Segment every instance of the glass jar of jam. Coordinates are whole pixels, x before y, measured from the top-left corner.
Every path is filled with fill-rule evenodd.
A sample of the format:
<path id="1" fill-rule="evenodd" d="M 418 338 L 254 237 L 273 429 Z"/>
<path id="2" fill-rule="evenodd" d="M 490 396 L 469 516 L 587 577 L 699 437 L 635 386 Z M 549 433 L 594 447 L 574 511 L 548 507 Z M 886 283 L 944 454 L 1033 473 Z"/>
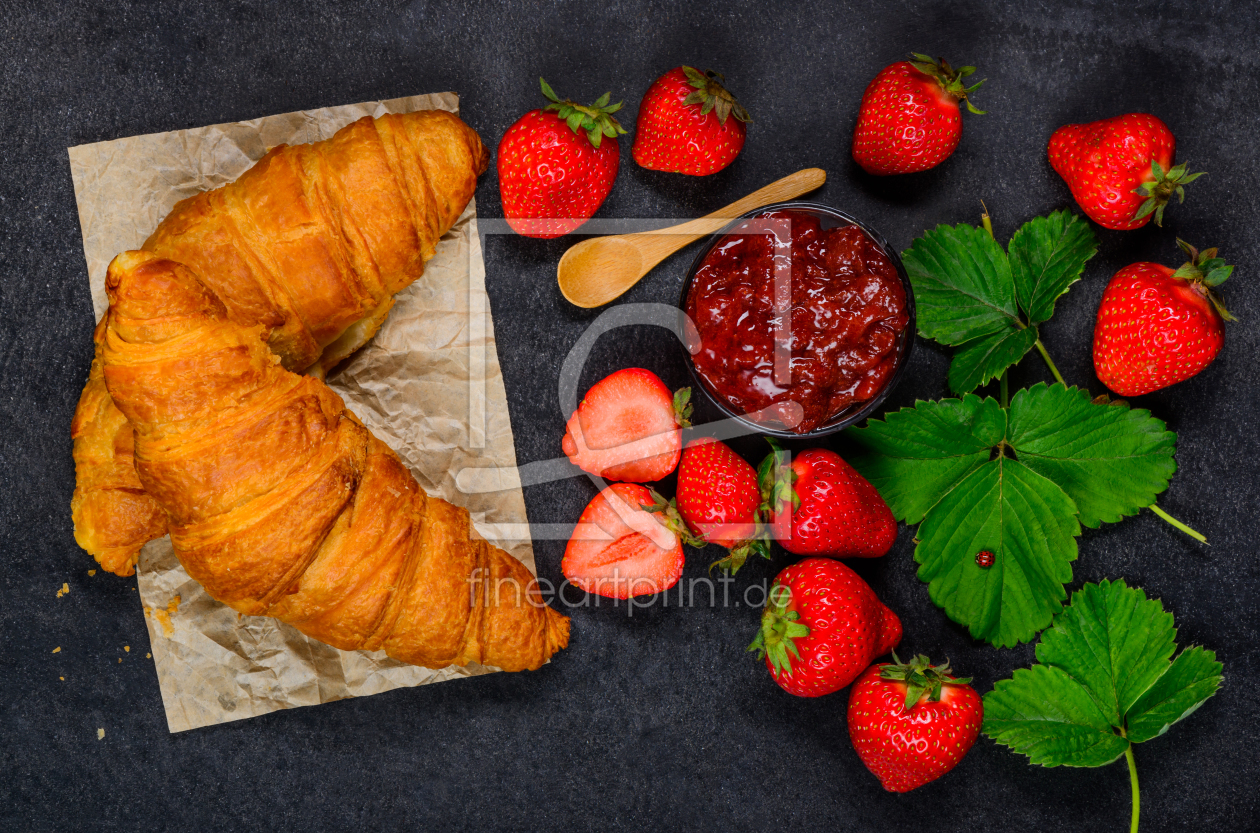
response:
<path id="1" fill-rule="evenodd" d="M 810 203 L 783 203 L 747 215 L 713 237 L 693 265 L 683 290 L 682 307 L 696 328 L 687 336 L 692 369 L 703 390 L 726 412 L 754 423 L 760 431 L 786 436 L 831 433 L 861 419 L 883 399 L 905 365 L 913 335 L 913 295 L 899 259 L 875 233 L 841 211 Z"/>

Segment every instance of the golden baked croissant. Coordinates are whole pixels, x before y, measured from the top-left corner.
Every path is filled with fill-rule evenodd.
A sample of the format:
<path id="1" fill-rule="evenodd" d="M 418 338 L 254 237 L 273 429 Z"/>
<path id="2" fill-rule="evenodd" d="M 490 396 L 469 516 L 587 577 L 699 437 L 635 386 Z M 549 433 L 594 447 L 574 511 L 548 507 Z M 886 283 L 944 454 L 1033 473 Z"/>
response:
<path id="1" fill-rule="evenodd" d="M 569 620 L 540 602 L 533 576 L 518 561 L 484 541 L 471 539 L 468 512 L 424 493 L 393 452 L 371 434 L 320 379 L 287 371 L 267 346 L 265 325 L 243 326 L 229 319 L 225 306 L 190 267 L 145 251 L 121 253 L 109 266 L 106 285 L 110 300 L 103 337 L 102 374 L 111 397 L 135 430 L 134 455 L 139 481 L 168 516 L 172 544 L 185 569 L 215 598 L 246 614 L 275 616 L 315 638 L 342 649 L 382 649 L 395 659 L 431 667 L 478 662 L 510 670 L 535 669 L 567 642 Z"/>
<path id="2" fill-rule="evenodd" d="M 232 184 L 181 201 L 141 248 L 190 267 L 223 304 L 231 321 L 247 326 L 262 325 L 265 341 L 287 369 L 323 373 L 371 338 L 392 306 L 392 296 L 420 276 L 439 239 L 456 221 L 474 192 L 477 176 L 487 168 L 488 154 L 476 133 L 450 112 L 423 111 L 356 120 L 328 140 L 307 145 L 274 148 Z M 133 465 L 131 427 L 109 398 L 101 375 L 102 327 L 96 328 L 96 356 L 72 424 L 77 483 L 72 505 L 76 540 L 109 571 L 130 576 L 141 546 L 166 532 L 166 516 L 138 482 Z"/>

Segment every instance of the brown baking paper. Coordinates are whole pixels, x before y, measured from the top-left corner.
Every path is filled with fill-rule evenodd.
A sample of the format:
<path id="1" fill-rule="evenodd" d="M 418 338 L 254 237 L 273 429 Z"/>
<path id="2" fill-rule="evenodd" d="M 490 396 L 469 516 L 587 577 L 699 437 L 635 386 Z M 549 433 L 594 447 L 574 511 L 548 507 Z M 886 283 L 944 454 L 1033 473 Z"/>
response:
<path id="1" fill-rule="evenodd" d="M 458 222 L 441 240 L 422 277 L 398 295 L 387 320 L 374 339 L 327 379 L 361 421 L 398 453 L 427 491 L 469 509 L 476 529 L 535 571 L 531 541 L 502 538 L 529 528 L 521 488 L 470 496 L 456 490 L 452 473 L 469 466 L 515 469 L 515 450 L 493 332 L 474 202 L 470 203 Z M 399 663 L 380 652 L 343 652 L 316 641 L 272 618 L 242 616 L 211 598 L 182 570 L 167 537 L 144 547 L 136 572 L 169 729 L 174 732 L 306 705 L 497 671 L 480 665 L 433 670 Z M 357 118 L 435 108 L 458 112 L 458 96 L 446 93 L 283 114 L 242 122 L 126 138 L 68 149 L 96 318 L 106 310 L 104 283 L 107 265 L 118 252 L 139 247 L 179 200 L 234 180 L 273 146 L 321 141 Z"/>

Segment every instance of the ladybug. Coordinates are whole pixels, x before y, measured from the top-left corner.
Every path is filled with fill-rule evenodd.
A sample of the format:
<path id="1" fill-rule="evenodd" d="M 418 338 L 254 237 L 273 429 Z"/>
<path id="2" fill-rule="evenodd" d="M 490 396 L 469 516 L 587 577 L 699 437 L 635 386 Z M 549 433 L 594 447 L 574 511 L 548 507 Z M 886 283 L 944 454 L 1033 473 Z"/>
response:
<path id="1" fill-rule="evenodd" d="M 979 567 L 987 569 L 993 565 L 995 560 L 994 554 L 991 551 L 983 550 L 978 552 L 975 558 L 976 563 Z"/>

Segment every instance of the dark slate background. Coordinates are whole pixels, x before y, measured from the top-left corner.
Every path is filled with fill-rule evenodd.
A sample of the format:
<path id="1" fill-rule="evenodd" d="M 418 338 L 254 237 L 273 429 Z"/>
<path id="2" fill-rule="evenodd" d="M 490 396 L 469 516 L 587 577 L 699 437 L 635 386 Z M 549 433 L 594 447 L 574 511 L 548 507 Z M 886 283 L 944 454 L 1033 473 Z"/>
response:
<path id="1" fill-rule="evenodd" d="M 886 794 L 857 760 L 845 733 L 846 693 L 807 701 L 784 694 L 744 651 L 758 618 L 750 607 L 574 608 L 572 645 L 538 673 L 504 674 L 306 708 L 172 736 L 167 731 L 134 582 L 99 573 L 73 540 L 68 507 L 73 481 L 68 424 L 89 364 L 92 317 L 66 148 L 71 145 L 330 105 L 442 90 L 460 92 L 464 117 L 492 147 L 518 115 L 541 104 L 539 74 L 562 94 L 589 101 L 607 90 L 627 101 L 622 121 L 632 129 L 638 101 L 655 76 L 683 62 L 721 70 L 755 118 L 743 156 L 722 173 L 702 180 L 637 169 L 622 138 L 623 171 L 600 217 L 685 217 L 707 212 L 799 167 L 824 166 L 831 179 L 817 198 L 866 219 L 900 248 L 935 223 L 975 222 L 985 199 L 1001 241 L 1026 219 L 1072 203 L 1047 163 L 1044 146 L 1056 126 L 1139 110 L 1159 114 L 1179 138 L 1179 158 L 1209 172 L 1161 229 L 1098 233 L 1102 250 L 1042 334 L 1068 381 L 1102 392 L 1089 364 L 1092 318 L 1109 275 L 1135 259 L 1180 263 L 1173 237 L 1220 247 L 1239 270 L 1221 294 L 1237 316 L 1220 359 L 1196 379 L 1139 400 L 1178 432 L 1178 472 L 1160 505 L 1209 536 L 1201 547 L 1148 513 L 1083 535 L 1073 584 L 1123 576 L 1175 611 L 1181 643 L 1211 646 L 1225 665 L 1225 687 L 1196 714 L 1136 752 L 1143 788 L 1144 830 L 1251 829 L 1258 807 L 1257 569 L 1255 556 L 1257 427 L 1258 175 L 1253 134 L 1260 97 L 1259 18 L 1253 3 L 1078 2 L 594 3 L 491 5 L 382 2 L 4 2 L 0 8 L 0 554 L 0 829 L 508 829 L 635 830 L 644 828 L 906 830 L 927 819 L 939 831 L 1122 829 L 1129 816 L 1129 787 L 1122 763 L 1098 770 L 1042 769 L 982 738 L 953 774 L 903 797 Z M 520 462 L 557 456 L 564 418 L 555 405 L 558 364 L 595 314 L 570 308 L 555 288 L 555 263 L 570 242 L 492 237 L 486 253 L 488 283 Z M 988 81 L 975 98 L 990 114 L 967 118 L 961 149 L 935 171 L 893 179 L 868 178 L 848 158 L 860 92 L 877 70 L 914 48 L 979 66 Z M 977 644 L 933 606 L 913 571 L 911 533 L 904 530 L 893 552 L 858 569 L 905 622 L 904 651 L 949 658 L 982 691 L 1033 659 L 1032 645 L 1004 651 Z M 604 337 L 583 376 L 583 387 L 622 365 L 642 365 L 680 386 L 686 371 L 664 332 L 643 327 Z M 590 482 L 574 480 L 526 490 L 532 522 L 571 523 L 594 492 Z M 922 342 L 891 407 L 945 394 L 946 354 Z M 686 250 L 660 267 L 625 300 L 672 302 L 691 254 Z M 501 216 L 494 167 L 476 192 L 481 217 Z M 563 541 L 536 545 L 541 574 L 557 581 Z M 784 553 L 741 574 L 736 591 L 771 576 L 788 561 Z M 1020 385 L 1048 377 L 1033 357 L 1015 373 Z M 714 552 L 692 553 L 686 578 L 702 576 Z M 754 460 L 763 452 L 752 440 L 736 447 Z"/>

